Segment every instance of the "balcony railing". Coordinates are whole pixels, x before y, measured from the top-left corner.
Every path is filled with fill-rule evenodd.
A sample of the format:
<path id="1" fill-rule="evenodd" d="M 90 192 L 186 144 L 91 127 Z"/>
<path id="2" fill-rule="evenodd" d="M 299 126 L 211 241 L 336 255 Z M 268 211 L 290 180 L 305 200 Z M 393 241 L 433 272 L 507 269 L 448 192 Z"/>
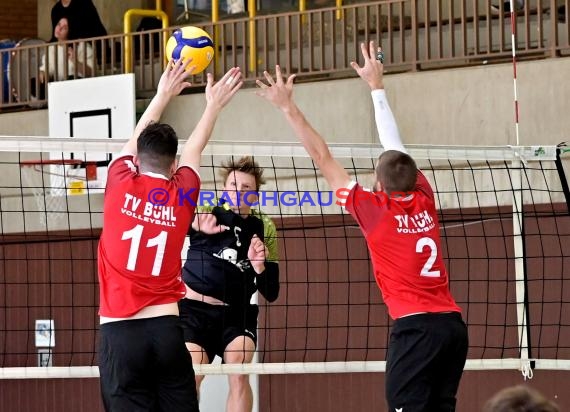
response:
<path id="1" fill-rule="evenodd" d="M 354 75 L 349 63 L 360 58 L 360 43 L 374 40 L 384 48 L 386 56 L 385 67 L 390 72 L 474 65 L 505 61 L 511 59 L 511 16 L 497 0 L 389 0 L 362 3 L 307 11 L 239 18 L 212 23 L 197 24 L 211 34 L 215 44 L 215 60 L 210 67 L 218 76 L 232 66 L 241 66 L 248 84 L 261 77 L 264 70 L 271 71 L 278 62 L 288 73 L 297 73 L 300 80 L 343 77 Z M 6 49 L 0 48 L 3 76 L 0 86 L 0 108 L 45 106 L 48 96 L 42 94 L 40 67 L 42 56 L 46 56 L 44 71 L 58 75 L 45 76 L 49 81 L 80 77 L 101 76 L 123 73 L 126 67 L 131 67 L 136 76 L 137 97 L 152 95 L 165 63 L 162 35 L 167 37 L 174 28 L 164 30 L 145 31 L 66 43 L 60 48 L 37 41 Z M 516 11 L 515 38 L 516 55 L 521 59 L 558 57 L 570 54 L 569 0 L 526 0 L 522 8 Z M 93 69 L 88 74 L 76 63 L 71 70 L 65 63 L 62 53 L 70 53 L 76 61 L 88 62 Z M 195 87 L 203 87 L 207 78 L 202 74 L 190 79 Z M 127 35 L 132 46 L 128 57 L 124 53 Z M 491 4 L 499 5 L 497 11 Z"/>

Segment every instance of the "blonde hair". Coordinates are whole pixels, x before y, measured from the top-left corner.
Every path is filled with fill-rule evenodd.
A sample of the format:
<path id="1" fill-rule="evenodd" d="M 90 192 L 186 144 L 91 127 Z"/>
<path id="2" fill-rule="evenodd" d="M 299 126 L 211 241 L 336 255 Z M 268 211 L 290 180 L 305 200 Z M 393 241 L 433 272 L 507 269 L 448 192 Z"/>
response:
<path id="1" fill-rule="evenodd" d="M 228 177 L 232 172 L 237 171 L 245 173 L 251 175 L 255 178 L 256 186 L 256 190 L 259 190 L 260 186 L 265 184 L 266 180 L 263 177 L 263 173 L 264 169 L 259 166 L 257 162 L 255 162 L 252 156 L 245 156 L 236 161 L 233 157 L 229 159 L 221 164 L 220 175 L 225 183 Z"/>

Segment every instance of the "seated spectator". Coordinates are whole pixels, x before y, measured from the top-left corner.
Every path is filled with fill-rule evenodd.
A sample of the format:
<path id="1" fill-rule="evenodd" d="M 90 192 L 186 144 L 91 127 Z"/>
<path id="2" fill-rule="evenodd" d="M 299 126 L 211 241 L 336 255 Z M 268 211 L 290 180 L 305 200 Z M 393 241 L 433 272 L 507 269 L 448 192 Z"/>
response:
<path id="1" fill-rule="evenodd" d="M 66 17 L 74 28 L 73 37 L 70 37 L 70 40 L 95 37 L 106 36 L 107 32 L 101 21 L 100 17 L 92 1 L 93 0 L 59 0 L 53 7 L 51 11 L 52 32 L 55 36 L 55 28 L 61 18 Z M 52 42 L 57 40 L 52 38 Z"/>
<path id="2" fill-rule="evenodd" d="M 40 95 L 36 96 L 36 79 L 32 78 L 31 91 L 32 96 L 38 97 L 42 100 L 45 99 L 45 83 L 48 81 L 59 81 L 92 76 L 93 69 L 93 51 L 90 44 L 82 42 L 74 44 L 70 44 L 64 43 L 70 39 L 71 28 L 68 19 L 64 17 L 60 19 L 55 28 L 54 33 L 57 43 L 49 45 L 46 53 L 41 57 L 41 64 L 39 68 Z"/>
<path id="3" fill-rule="evenodd" d="M 483 412 L 559 412 L 558 407 L 553 403 L 545 398 L 537 391 L 526 386 L 521 385 L 504 389 L 499 392 L 489 400 L 487 402 L 484 407 Z"/>

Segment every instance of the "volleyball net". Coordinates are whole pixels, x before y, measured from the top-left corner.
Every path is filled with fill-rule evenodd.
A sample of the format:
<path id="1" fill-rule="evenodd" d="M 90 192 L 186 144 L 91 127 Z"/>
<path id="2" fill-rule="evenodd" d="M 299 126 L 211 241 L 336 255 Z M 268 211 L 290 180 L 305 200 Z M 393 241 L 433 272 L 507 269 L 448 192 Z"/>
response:
<path id="1" fill-rule="evenodd" d="M 469 327 L 470 345 L 466 369 L 520 369 L 528 377 L 533 369 L 570 369 L 570 272 L 563 269 L 570 261 L 569 193 L 562 147 L 486 147 L 408 146 L 410 152 L 434 188 L 440 224 L 443 253 L 450 276 L 450 287 Z M 121 141 L 2 137 L 0 147 L 0 255 L 0 379 L 98 377 L 96 349 L 98 333 L 97 245 L 102 223 L 103 190 L 107 163 L 122 147 Z M 206 204 L 219 195 L 224 183 L 218 172 L 222 161 L 251 154 L 263 169 L 267 182 L 261 189 L 256 207 L 273 218 L 278 228 L 281 292 L 276 302 L 268 303 L 260 297 L 257 362 L 246 365 L 195 365 L 199 374 L 241 373 L 262 374 L 384 371 L 391 321 L 374 280 L 366 244 L 356 223 L 337 203 L 339 193 L 333 193 L 300 145 L 247 143 L 233 144 L 212 142 L 206 149 L 201 166 L 202 188 L 198 203 Z M 331 151 L 355 180 L 370 188 L 374 182 L 374 162 L 382 150 L 376 145 L 331 145 Z"/>

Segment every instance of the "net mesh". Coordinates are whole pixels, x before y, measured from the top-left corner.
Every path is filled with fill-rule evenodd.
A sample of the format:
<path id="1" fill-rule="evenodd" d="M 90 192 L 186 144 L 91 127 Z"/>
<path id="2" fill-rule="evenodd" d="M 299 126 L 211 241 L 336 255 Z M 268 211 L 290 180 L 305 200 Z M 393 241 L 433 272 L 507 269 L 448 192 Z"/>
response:
<path id="1" fill-rule="evenodd" d="M 59 220 L 66 217 L 66 194 L 71 194 L 82 193 L 77 189 L 84 186 L 81 176 L 74 171 L 81 166 L 82 162 L 76 159 L 64 159 L 66 158 L 52 159 L 26 160 L 20 162 L 21 171 L 20 174 L 22 191 L 31 192 L 36 202 L 36 208 L 39 213 L 40 224 L 49 229 L 48 217 L 52 220 Z M 77 183 L 81 184 L 79 187 Z"/>
<path id="2" fill-rule="evenodd" d="M 470 341 L 467 369 L 490 368 L 520 368 L 528 359 L 537 368 L 568 368 L 570 353 L 570 273 L 564 269 L 570 258 L 570 221 L 564 164 L 555 147 L 471 147 L 409 147 L 434 189 L 440 222 L 443 252 L 450 275 L 450 286 L 469 327 Z M 277 301 L 269 304 L 260 297 L 258 362 L 252 365 L 204 365 L 197 368 L 200 373 L 246 372 L 250 373 L 383 371 L 391 323 L 374 280 L 365 242 L 354 220 L 336 204 L 336 195 L 331 192 L 307 155 L 298 146 L 280 145 L 212 143 L 202 161 L 202 202 L 206 202 L 210 193 L 218 193 L 224 183 L 218 173 L 221 162 L 236 153 L 250 153 L 265 170 L 267 181 L 260 196 L 260 208 L 275 220 L 279 235 L 281 293 Z M 37 184 L 29 185 L 21 177 L 19 163 L 28 158 L 39 158 L 38 149 L 44 152 L 67 151 L 97 153 L 119 152 L 121 143 L 83 141 L 74 148 L 62 140 L 19 139 L 3 141 L 0 168 L 0 255 L 0 374 L 3 378 L 96 376 L 96 345 L 98 325 L 97 244 L 102 222 L 103 193 L 87 189 L 82 196 L 61 195 L 65 210 L 57 212 L 40 208 L 35 200 Z M 356 180 L 369 188 L 373 182 L 374 162 L 380 151 L 376 146 L 335 146 L 331 151 Z M 38 368 L 35 320 L 54 320 L 55 346 L 50 349 L 52 367 Z M 43 194 L 48 190 L 49 175 L 41 175 Z M 65 218 L 52 221 L 50 215 L 61 212 Z"/>

